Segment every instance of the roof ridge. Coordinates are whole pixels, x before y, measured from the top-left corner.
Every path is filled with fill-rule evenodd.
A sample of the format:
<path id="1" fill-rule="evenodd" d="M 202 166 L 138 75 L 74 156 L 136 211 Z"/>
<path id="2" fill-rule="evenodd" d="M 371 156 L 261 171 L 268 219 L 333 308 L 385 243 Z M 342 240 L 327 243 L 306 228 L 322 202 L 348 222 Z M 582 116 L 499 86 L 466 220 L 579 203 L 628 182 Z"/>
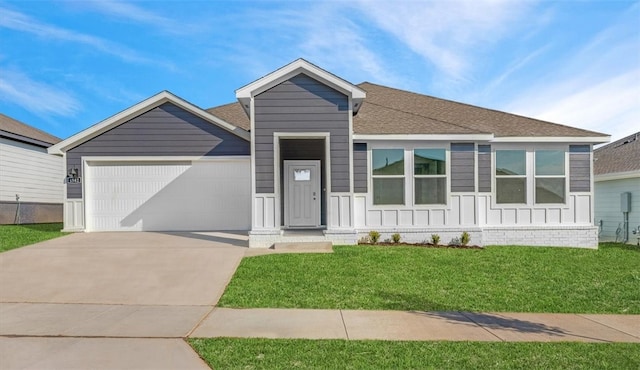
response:
<path id="1" fill-rule="evenodd" d="M 609 150 L 617 148 L 623 146 L 623 145 L 635 142 L 640 143 L 640 131 L 633 134 L 628 135 L 613 142 L 609 143 L 594 150 L 594 154 L 596 152 L 600 152 L 604 150 Z"/>
<path id="2" fill-rule="evenodd" d="M 453 100 L 445 99 L 429 95 L 387 86 L 373 83 L 366 81 L 357 85 L 359 86 L 363 84 L 369 84 L 388 89 L 390 89 L 413 95 L 420 97 L 425 97 L 444 102 L 446 102 L 468 107 L 490 111 L 504 115 L 508 115 L 535 121 L 543 123 L 556 125 L 568 128 L 582 131 L 587 133 L 591 133 L 601 135 L 606 135 L 606 134 L 562 124 L 555 122 L 547 121 L 518 114 L 499 110 L 498 109 L 482 107 L 468 103 L 461 102 Z"/>
<path id="3" fill-rule="evenodd" d="M 435 118 L 419 114 L 414 112 L 410 112 L 400 109 L 391 107 L 384 105 L 371 102 L 365 100 L 365 104 L 373 105 L 386 108 L 392 110 L 419 117 L 426 118 L 432 120 L 461 128 L 468 129 L 474 131 L 478 133 L 488 133 L 486 132 L 480 131 L 474 128 L 463 125 L 450 122 Z"/>

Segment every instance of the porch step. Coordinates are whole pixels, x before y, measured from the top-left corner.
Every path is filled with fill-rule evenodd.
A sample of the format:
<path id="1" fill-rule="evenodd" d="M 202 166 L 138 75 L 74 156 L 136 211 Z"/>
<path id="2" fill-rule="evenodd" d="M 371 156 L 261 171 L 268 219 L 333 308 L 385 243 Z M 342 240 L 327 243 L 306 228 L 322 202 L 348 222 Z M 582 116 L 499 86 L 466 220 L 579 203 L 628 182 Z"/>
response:
<path id="1" fill-rule="evenodd" d="M 300 253 L 333 253 L 332 243 L 328 241 L 323 241 L 321 242 L 279 242 L 274 244 L 271 248 L 276 251 L 288 251 Z"/>

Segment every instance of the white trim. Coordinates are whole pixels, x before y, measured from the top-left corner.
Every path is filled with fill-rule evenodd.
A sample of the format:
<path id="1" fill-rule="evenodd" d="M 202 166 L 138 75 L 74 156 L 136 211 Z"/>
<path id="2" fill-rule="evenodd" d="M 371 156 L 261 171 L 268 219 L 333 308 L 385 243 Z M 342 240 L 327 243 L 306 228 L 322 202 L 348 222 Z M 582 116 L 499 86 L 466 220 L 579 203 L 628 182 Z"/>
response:
<path id="1" fill-rule="evenodd" d="M 284 199 L 281 198 L 281 193 L 282 185 L 280 179 L 280 174 L 282 170 L 280 167 L 280 140 L 295 139 L 325 139 L 325 183 L 326 187 L 322 188 L 321 182 L 320 195 L 325 194 L 326 219 L 325 221 L 328 226 L 330 221 L 329 199 L 331 192 L 331 179 L 330 136 L 330 132 L 273 132 L 273 138 L 274 168 L 274 191 L 276 206 L 276 212 L 275 219 L 276 225 L 282 224 L 282 218 L 281 209 Z"/>
<path id="2" fill-rule="evenodd" d="M 203 161 L 233 161 L 250 159 L 250 156 L 224 156 L 210 157 L 188 156 L 82 156 L 82 160 L 88 162 L 176 162 L 180 161 L 184 162 Z"/>
<path id="3" fill-rule="evenodd" d="M 377 140 L 424 141 L 486 141 L 490 143 L 548 143 L 604 143 L 610 141 L 610 136 L 594 137 L 533 137 L 529 136 L 521 137 L 495 137 L 494 134 L 401 134 L 353 134 L 353 140 L 373 141 Z"/>
<path id="4" fill-rule="evenodd" d="M 213 115 L 177 96 L 167 91 L 163 91 L 159 93 L 84 130 L 48 148 L 48 154 L 61 154 L 70 148 L 74 147 L 87 141 L 147 111 L 167 102 L 170 102 L 246 140 L 250 140 L 250 134 L 244 130 L 229 123 Z"/>
<path id="5" fill-rule="evenodd" d="M 539 137 L 525 136 L 523 137 L 497 137 L 490 141 L 492 142 L 499 143 L 507 143 L 511 142 L 516 143 L 520 143 L 524 142 L 529 143 L 550 143 L 548 142 L 559 143 L 605 143 L 610 141 L 610 136 L 588 137 L 565 137 L 559 136 Z"/>
<path id="6" fill-rule="evenodd" d="M 493 134 L 448 134 L 444 135 L 438 134 L 430 135 L 432 134 L 353 134 L 353 140 L 372 141 L 381 140 L 390 141 L 394 140 L 401 141 L 490 141 L 494 138 Z"/>
<path id="7" fill-rule="evenodd" d="M 636 170 L 634 171 L 622 172 L 602 174 L 600 175 L 595 175 L 595 182 L 598 182 L 616 180 L 633 178 L 637 178 L 640 177 L 640 170 Z"/>
<path id="8" fill-rule="evenodd" d="M 354 112 L 357 112 L 366 96 L 366 92 L 351 83 L 316 66 L 303 59 L 297 59 L 291 63 L 282 67 L 277 70 L 262 77 L 257 80 L 242 87 L 236 90 L 236 97 L 245 111 L 252 117 L 254 110 L 249 108 L 250 101 L 257 95 L 301 73 L 302 73 L 345 94 L 354 100 Z"/>

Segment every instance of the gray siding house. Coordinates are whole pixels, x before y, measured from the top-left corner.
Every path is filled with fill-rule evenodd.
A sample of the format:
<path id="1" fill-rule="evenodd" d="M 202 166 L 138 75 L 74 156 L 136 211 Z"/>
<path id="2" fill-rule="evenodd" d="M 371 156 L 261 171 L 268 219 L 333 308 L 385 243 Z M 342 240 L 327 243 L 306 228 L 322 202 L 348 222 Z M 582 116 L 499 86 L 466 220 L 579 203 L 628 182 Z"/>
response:
<path id="1" fill-rule="evenodd" d="M 80 231 L 147 230 L 248 230 L 251 247 L 268 247 L 279 241 L 320 240 L 352 244 L 372 230 L 380 231 L 385 238 L 397 232 L 407 241 L 423 241 L 438 232 L 445 242 L 467 230 L 474 244 L 513 244 L 597 247 L 597 229 L 593 222 L 593 188 L 592 145 L 610 140 L 607 135 L 368 83 L 354 85 L 301 58 L 235 91 L 238 102 L 204 110 L 170 93 L 160 93 L 53 146 L 48 152 L 64 157 L 67 182 L 65 196 L 65 230 Z"/>

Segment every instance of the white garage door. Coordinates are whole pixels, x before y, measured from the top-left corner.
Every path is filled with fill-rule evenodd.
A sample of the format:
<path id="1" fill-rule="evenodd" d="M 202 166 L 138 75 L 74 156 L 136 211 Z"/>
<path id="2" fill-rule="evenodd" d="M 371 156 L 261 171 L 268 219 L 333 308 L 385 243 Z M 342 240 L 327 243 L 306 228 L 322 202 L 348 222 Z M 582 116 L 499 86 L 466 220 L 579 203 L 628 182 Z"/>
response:
<path id="1" fill-rule="evenodd" d="M 248 230 L 250 226 L 250 167 L 248 159 L 237 160 L 181 162 L 89 162 L 85 176 L 85 195 L 87 231 L 163 231 Z"/>

